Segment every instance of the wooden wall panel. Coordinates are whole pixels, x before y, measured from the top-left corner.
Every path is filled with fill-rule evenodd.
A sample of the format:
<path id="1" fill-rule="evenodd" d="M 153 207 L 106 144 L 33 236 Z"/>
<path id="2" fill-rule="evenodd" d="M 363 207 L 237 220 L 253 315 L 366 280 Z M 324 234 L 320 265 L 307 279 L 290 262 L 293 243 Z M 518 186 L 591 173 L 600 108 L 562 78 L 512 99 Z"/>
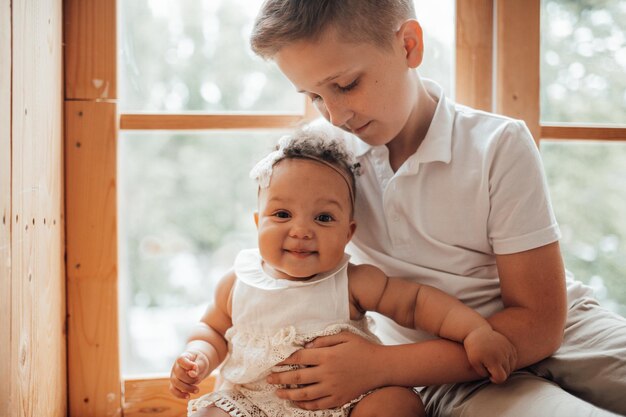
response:
<path id="1" fill-rule="evenodd" d="M 456 101 L 474 108 L 489 111 L 493 110 L 492 98 L 493 90 L 493 0 L 456 0 L 457 15 L 456 36 Z"/>
<path id="2" fill-rule="evenodd" d="M 0 340 L 0 381 L 11 381 L 11 332 L 11 300 L 8 296 L 11 292 L 11 214 L 11 8 L 10 1 L 2 0 L 0 4 L 0 218 Z M 3 383 L 0 387 L 0 416 L 10 416 L 9 411 L 12 407 L 10 400 L 11 384 Z"/>
<path id="3" fill-rule="evenodd" d="M 8 416 L 66 416 L 66 399 L 65 286 L 63 256 L 64 227 L 63 218 L 62 85 L 62 1 L 13 1 L 11 7 L 12 19 L 11 146 L 11 212 L 10 329 L 9 364 L 11 371 L 8 379 L 3 378 L 2 387 L 11 386 Z"/>
<path id="4" fill-rule="evenodd" d="M 65 92 L 66 98 L 77 99 L 117 99 L 116 66 L 116 0 L 64 0 L 64 38 L 67 46 L 65 54 Z"/>
<path id="5" fill-rule="evenodd" d="M 525 120 L 536 141 L 540 138 L 539 110 L 540 102 L 539 92 L 540 84 L 539 74 L 540 70 L 540 0 L 496 0 L 497 32 L 496 111 L 509 116 Z"/>
<path id="6" fill-rule="evenodd" d="M 121 416 L 121 384 L 119 354 L 117 285 L 116 176 L 116 107 L 115 103 L 88 101 L 66 101 L 65 116 L 66 188 L 67 238 L 68 332 L 69 377 L 70 389 L 69 395 L 71 416 Z"/>

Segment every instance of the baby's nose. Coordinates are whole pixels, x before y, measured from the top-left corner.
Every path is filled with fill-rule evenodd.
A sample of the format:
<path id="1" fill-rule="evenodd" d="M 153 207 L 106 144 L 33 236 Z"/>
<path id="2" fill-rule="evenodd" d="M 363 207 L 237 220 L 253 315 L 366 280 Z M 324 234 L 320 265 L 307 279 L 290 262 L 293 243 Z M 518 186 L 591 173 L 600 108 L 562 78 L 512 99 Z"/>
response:
<path id="1" fill-rule="evenodd" d="M 295 223 L 290 230 L 289 236 L 293 238 L 302 239 L 309 239 L 313 237 L 313 233 L 311 228 L 303 222 Z"/>

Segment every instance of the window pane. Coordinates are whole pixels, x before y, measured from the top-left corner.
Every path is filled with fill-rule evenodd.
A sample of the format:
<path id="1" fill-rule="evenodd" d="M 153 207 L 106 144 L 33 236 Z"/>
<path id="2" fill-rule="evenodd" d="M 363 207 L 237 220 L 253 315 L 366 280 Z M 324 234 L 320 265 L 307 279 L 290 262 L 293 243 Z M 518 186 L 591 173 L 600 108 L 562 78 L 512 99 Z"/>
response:
<path id="1" fill-rule="evenodd" d="M 256 245 L 256 230 L 251 216 L 256 204 L 255 185 L 246 177 L 254 162 L 269 150 L 279 137 L 280 133 L 218 132 L 200 134 L 123 132 L 120 139 L 119 154 L 119 211 L 122 353 L 122 371 L 127 376 L 149 373 L 167 373 L 174 358 L 181 350 L 193 324 L 198 320 L 211 297 L 215 282 L 231 265 L 239 249 Z M 280 110 L 291 109 L 304 103 L 287 81 L 271 81 L 281 77 L 277 71 L 269 72 L 267 63 L 255 60 L 248 51 L 247 31 L 261 2 L 214 0 L 206 2 L 176 2 L 134 0 L 121 3 L 123 52 L 120 97 L 122 111 L 239 110 Z M 439 82 L 450 96 L 453 91 L 454 2 L 450 0 L 433 3 L 417 0 L 417 16 L 425 30 L 425 57 L 419 73 Z M 258 94 L 250 107 L 242 107 L 240 97 L 247 94 L 237 82 L 254 68 L 267 76 L 266 87 Z M 232 44 L 226 48 L 211 40 L 216 36 L 229 38 Z M 205 56 L 207 47 L 212 54 L 225 54 L 217 62 Z M 241 10 L 246 9 L 247 24 L 237 20 Z M 220 26 L 212 33 L 204 22 L 208 20 Z M 239 62 L 233 65 L 224 64 L 227 58 Z M 249 61 L 240 63 L 237 51 Z M 206 100 L 219 95 L 219 100 Z"/>
<path id="2" fill-rule="evenodd" d="M 541 31 L 541 119 L 547 122 L 626 123 L 626 25 L 626 1 L 568 0 L 542 0 Z"/>
<path id="3" fill-rule="evenodd" d="M 424 59 L 422 64 L 418 69 L 421 76 L 432 79 L 440 84 L 448 97 L 454 98 L 454 84 L 455 24 L 455 1 L 451 0 L 434 1 L 428 0 L 414 0 L 416 14 L 424 32 Z"/>
<path id="4" fill-rule="evenodd" d="M 594 287 L 596 295 L 605 306 L 621 314 L 626 316 L 626 223 L 623 218 L 626 211 L 626 143 L 541 141 L 541 150 L 550 187 L 552 200 L 563 236 L 561 244 L 566 266 L 580 280 Z"/>
<path id="5" fill-rule="evenodd" d="M 198 321 L 211 298 L 214 284 L 232 265 L 236 253 L 243 248 L 256 247 L 256 230 L 252 215 L 256 208 L 256 184 L 247 176 L 254 163 L 270 150 L 282 133 L 276 132 L 255 133 L 230 131 L 198 134 L 164 133 L 125 133 L 121 134 L 118 158 L 119 182 L 120 290 L 122 341 L 122 370 L 126 376 L 152 372 L 168 372 L 175 356 L 181 352 L 192 325 Z"/>
<path id="6" fill-rule="evenodd" d="M 222 0 L 173 2 L 164 0 L 127 0 L 120 3 L 120 112 L 155 111 L 173 112 L 196 111 L 244 111 L 303 112 L 304 101 L 289 82 L 271 62 L 265 62 L 251 52 L 248 40 L 253 20 L 263 0 Z M 453 90 L 454 1 L 448 0 L 433 3 L 422 0 L 415 0 L 417 14 L 425 32 L 425 57 L 419 73 L 439 82 L 450 97 Z"/>
<path id="7" fill-rule="evenodd" d="M 121 55 L 119 71 L 120 77 L 120 110 L 124 112 L 147 111 L 181 112 L 186 111 L 244 111 L 303 112 L 304 100 L 273 64 L 269 64 L 253 54 L 248 41 L 254 18 L 262 0 L 208 0 L 202 1 L 126 0 L 120 2 L 120 35 Z"/>

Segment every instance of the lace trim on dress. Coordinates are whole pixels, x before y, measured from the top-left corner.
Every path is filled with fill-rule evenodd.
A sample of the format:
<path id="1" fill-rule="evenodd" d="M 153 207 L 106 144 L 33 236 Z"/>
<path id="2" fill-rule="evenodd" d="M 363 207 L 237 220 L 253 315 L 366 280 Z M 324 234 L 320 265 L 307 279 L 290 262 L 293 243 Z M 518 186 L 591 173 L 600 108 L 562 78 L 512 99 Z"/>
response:
<path id="1" fill-rule="evenodd" d="M 266 414 L 243 394 L 233 390 L 225 390 L 206 395 L 196 400 L 191 400 L 188 404 L 188 417 L 203 408 L 215 407 L 227 413 L 232 417 L 284 417 L 288 416 L 295 417 L 348 417 L 351 411 L 358 402 L 373 391 L 367 393 L 360 396 L 356 399 L 338 408 L 312 411 L 300 409 L 293 406 L 280 409 L 276 408 L 272 410 L 274 413 Z"/>

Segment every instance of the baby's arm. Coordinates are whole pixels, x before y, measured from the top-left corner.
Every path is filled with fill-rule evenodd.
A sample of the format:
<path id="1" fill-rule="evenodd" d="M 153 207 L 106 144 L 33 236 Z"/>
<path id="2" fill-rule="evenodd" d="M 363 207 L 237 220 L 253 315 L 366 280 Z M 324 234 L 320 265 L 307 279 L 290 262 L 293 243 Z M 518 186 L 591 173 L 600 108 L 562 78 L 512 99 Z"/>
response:
<path id="1" fill-rule="evenodd" d="M 226 341 L 224 337 L 226 330 L 232 326 L 231 315 L 231 294 L 235 279 L 235 274 L 231 271 L 222 278 L 218 284 L 215 292 L 214 301 L 208 307 L 200 321 L 194 328 L 188 339 L 185 350 L 176 360 L 172 368 L 170 378 L 170 392 L 180 398 L 189 398 L 189 394 L 198 392 L 197 384 L 209 375 L 225 358 L 228 350 Z"/>
<path id="2" fill-rule="evenodd" d="M 387 277 L 380 269 L 370 265 L 350 266 L 349 274 L 351 298 L 354 307 L 360 312 L 376 311 L 392 319 L 404 327 L 421 329 L 440 337 L 463 343 L 469 362 L 479 375 L 490 376 L 493 382 L 503 382 L 516 366 L 516 350 L 507 338 L 493 329 L 487 320 L 455 298 L 433 287 L 398 278 Z"/>

